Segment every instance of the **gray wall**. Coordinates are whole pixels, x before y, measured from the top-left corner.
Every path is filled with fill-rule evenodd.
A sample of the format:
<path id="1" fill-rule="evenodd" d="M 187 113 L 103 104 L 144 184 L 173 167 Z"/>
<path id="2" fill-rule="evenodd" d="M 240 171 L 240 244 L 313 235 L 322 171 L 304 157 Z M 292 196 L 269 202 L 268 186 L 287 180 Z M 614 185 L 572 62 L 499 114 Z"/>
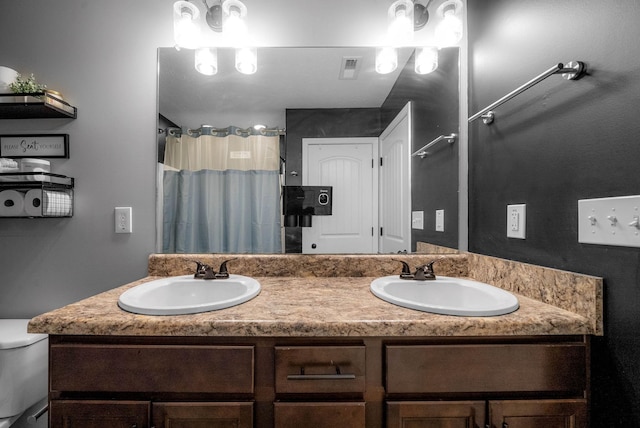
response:
<path id="1" fill-rule="evenodd" d="M 54 2 L 30 0 L 18 1 L 0 0 L 0 63 L 26 74 L 34 73 L 38 80 L 61 92 L 67 100 L 78 108 L 78 119 L 0 120 L 0 134 L 25 133 L 68 133 L 70 137 L 70 158 L 66 160 L 52 159 L 52 171 L 76 178 L 74 217 L 66 219 L 0 219 L 0 318 L 29 317 L 145 276 L 148 256 L 155 247 L 155 202 L 156 48 L 160 45 L 172 45 L 170 2 L 149 0 L 130 2 L 67 0 Z M 133 235 L 114 235 L 114 211 L 115 206 L 131 206 L 133 210 Z"/>
<path id="2" fill-rule="evenodd" d="M 33 133 L 66 133 L 70 135 L 71 157 L 67 160 L 52 160 L 53 171 L 76 178 L 75 215 L 69 219 L 0 219 L 0 318 L 30 317 L 142 277 L 146 274 L 147 256 L 155 250 L 155 199 L 157 47 L 173 46 L 172 0 L 101 1 L 79 0 L 0 0 L 0 64 L 28 74 L 33 72 L 40 81 L 61 92 L 79 111 L 77 120 L 0 120 L 0 134 Z M 381 44 L 388 0 L 328 0 L 305 3 L 305 7 L 291 8 L 291 0 L 247 0 L 249 27 L 261 46 L 375 46 Z M 133 235 L 115 235 L 113 209 L 117 206 L 133 206 Z M 429 36 L 430 29 L 425 29 L 418 38 Z M 335 15 L 337 7 L 345 13 Z"/>
<path id="3" fill-rule="evenodd" d="M 469 2 L 470 94 L 470 113 L 474 113 L 558 62 L 582 60 L 589 64 L 589 75 L 578 81 L 566 81 L 555 75 L 496 109 L 496 122 L 488 128 L 479 120 L 469 128 L 470 164 L 470 251 L 605 277 L 604 338 L 594 338 L 592 361 L 593 427 L 640 427 L 640 262 L 640 249 L 581 244 L 577 242 L 577 199 L 639 194 L 640 126 L 637 116 L 640 109 L 640 59 L 638 44 L 640 37 L 640 3 L 635 0 L 604 1 L 600 0 L 538 0 L 475 0 Z M 527 240 L 506 239 L 506 204 L 527 203 Z"/>

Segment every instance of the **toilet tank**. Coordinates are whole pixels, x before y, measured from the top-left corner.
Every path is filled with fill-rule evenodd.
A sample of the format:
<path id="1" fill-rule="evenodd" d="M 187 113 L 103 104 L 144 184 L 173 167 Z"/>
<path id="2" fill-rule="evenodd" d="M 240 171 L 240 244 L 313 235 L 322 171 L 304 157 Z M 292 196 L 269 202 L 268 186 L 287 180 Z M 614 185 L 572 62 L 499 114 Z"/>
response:
<path id="1" fill-rule="evenodd" d="M 48 336 L 44 334 L 33 334 L 27 333 L 28 319 L 0 319 L 0 418 L 7 418 L 21 413 L 34 404 L 47 396 L 48 370 Z"/>

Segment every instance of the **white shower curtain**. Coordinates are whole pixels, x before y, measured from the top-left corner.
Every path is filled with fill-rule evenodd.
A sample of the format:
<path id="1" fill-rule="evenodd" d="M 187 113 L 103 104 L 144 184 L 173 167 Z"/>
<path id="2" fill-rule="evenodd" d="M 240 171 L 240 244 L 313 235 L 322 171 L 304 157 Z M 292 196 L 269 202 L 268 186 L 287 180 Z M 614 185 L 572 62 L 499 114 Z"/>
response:
<path id="1" fill-rule="evenodd" d="M 179 132 L 167 136 L 165 148 L 163 186 L 163 253 L 281 253 L 281 223 L 279 170 L 280 162 L 278 134 L 257 135 L 252 131 L 231 127 L 222 132 L 202 127 L 202 135 L 191 135 Z"/>

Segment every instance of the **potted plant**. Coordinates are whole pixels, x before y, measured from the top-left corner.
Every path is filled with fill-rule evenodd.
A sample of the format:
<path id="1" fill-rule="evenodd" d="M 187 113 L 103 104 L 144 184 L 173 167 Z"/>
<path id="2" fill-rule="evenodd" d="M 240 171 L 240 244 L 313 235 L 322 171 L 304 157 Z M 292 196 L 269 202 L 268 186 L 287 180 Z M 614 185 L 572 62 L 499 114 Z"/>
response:
<path id="1" fill-rule="evenodd" d="M 16 78 L 13 82 L 9 84 L 9 88 L 13 93 L 18 94 L 40 94 L 44 92 L 47 85 L 39 84 L 36 80 L 33 73 L 29 76 L 25 77 L 20 74 L 18 74 Z M 25 103 L 27 101 L 26 96 L 24 98 Z M 22 99 L 18 99 L 18 101 L 22 101 Z"/>

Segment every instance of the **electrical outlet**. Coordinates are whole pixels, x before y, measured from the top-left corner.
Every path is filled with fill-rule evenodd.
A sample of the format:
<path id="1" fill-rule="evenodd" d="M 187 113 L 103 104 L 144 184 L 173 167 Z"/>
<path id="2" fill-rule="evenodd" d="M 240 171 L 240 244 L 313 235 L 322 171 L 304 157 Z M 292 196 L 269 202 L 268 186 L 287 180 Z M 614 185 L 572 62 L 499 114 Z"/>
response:
<path id="1" fill-rule="evenodd" d="M 515 205 L 507 205 L 507 237 L 521 239 L 526 239 L 526 204 L 517 204 Z"/>
<path id="2" fill-rule="evenodd" d="M 132 207 L 115 207 L 115 233 L 132 233 Z"/>
<path id="3" fill-rule="evenodd" d="M 444 232 L 445 230 L 445 210 L 443 209 L 439 209 L 441 210 L 436 210 L 435 215 L 435 231 Z"/>

